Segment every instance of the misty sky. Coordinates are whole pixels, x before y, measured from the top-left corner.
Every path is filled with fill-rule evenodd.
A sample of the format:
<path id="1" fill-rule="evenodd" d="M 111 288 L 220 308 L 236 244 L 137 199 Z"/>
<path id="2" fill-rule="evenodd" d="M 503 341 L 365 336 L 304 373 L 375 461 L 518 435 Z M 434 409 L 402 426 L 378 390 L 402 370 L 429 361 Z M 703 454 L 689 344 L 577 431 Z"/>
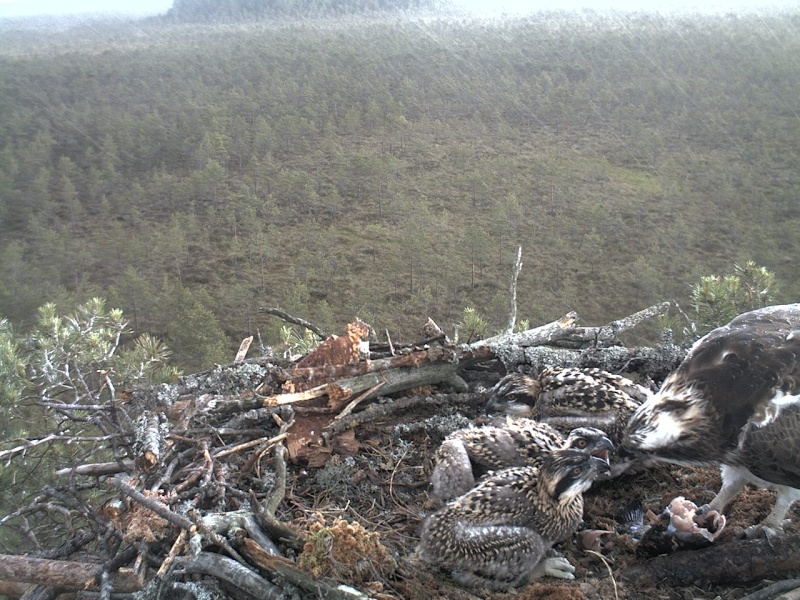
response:
<path id="1" fill-rule="evenodd" d="M 499 12 L 522 13 L 551 8 L 574 9 L 587 7 L 596 9 L 639 10 L 710 12 L 747 9 L 764 10 L 775 7 L 786 8 L 797 8 L 800 3 L 796 0 L 595 0 L 493 0 L 451 0 L 453 4 L 480 13 L 495 13 Z M 124 12 L 137 15 L 164 13 L 173 5 L 171 0 L 0 0 L 0 17 L 27 16 L 49 14 L 54 15 L 92 13 Z"/>

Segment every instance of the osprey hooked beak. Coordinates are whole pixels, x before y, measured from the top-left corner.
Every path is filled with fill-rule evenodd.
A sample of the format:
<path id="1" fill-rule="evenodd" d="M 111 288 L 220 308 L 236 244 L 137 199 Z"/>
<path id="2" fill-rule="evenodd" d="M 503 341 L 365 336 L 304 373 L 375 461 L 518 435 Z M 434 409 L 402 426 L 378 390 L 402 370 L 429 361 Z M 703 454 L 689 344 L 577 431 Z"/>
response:
<path id="1" fill-rule="evenodd" d="M 610 439 L 604 436 L 598 443 L 598 445 L 589 452 L 591 456 L 604 462 L 610 468 L 610 457 L 614 450 L 614 446 Z"/>
<path id="2" fill-rule="evenodd" d="M 707 429 L 707 420 L 700 402 L 690 397 L 676 397 L 671 394 L 663 394 L 659 393 L 649 399 L 636 410 L 629 421 L 622 443 L 621 454 L 636 456 L 649 456 L 653 458 L 679 464 L 697 464 L 709 462 L 699 450 L 707 444 L 713 433 Z"/>

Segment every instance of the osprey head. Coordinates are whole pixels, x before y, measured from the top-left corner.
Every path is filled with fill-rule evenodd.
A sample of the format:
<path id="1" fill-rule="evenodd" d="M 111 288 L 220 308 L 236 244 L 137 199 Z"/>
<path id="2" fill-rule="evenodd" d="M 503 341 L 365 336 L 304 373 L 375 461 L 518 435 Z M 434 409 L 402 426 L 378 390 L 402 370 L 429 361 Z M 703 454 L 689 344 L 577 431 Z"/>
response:
<path id="1" fill-rule="evenodd" d="M 614 452 L 614 445 L 605 432 L 596 428 L 588 427 L 580 427 L 571 430 L 564 445 L 565 448 L 571 448 L 582 451 L 602 460 L 608 464 L 610 455 Z"/>
<path id="2" fill-rule="evenodd" d="M 584 451 L 570 448 L 562 448 L 552 452 L 545 457 L 540 474 L 540 479 L 546 487 L 548 493 L 560 503 L 569 502 L 590 488 L 594 480 L 601 476 L 606 476 L 611 471 L 608 462 Z"/>
<path id="3" fill-rule="evenodd" d="M 486 406 L 487 413 L 503 412 L 510 415 L 520 417 L 532 417 L 534 407 L 539 396 L 541 386 L 537 380 L 527 375 L 519 373 L 512 373 L 502 378 L 493 388 Z"/>
<path id="4" fill-rule="evenodd" d="M 720 461 L 722 451 L 717 430 L 717 420 L 710 406 L 701 395 L 688 388 L 679 391 L 666 385 L 662 391 L 654 395 L 638 408 L 630 418 L 623 440 L 623 449 L 634 455 L 645 455 L 662 461 L 680 464 L 712 464 Z"/>

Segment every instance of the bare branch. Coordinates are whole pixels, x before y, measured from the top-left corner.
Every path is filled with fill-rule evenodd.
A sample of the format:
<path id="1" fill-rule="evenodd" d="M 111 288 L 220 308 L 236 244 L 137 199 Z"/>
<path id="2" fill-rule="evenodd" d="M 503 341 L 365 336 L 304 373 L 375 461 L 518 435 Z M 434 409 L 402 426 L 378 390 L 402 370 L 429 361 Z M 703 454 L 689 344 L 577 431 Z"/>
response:
<path id="1" fill-rule="evenodd" d="M 98 581 L 103 569 L 102 565 L 77 562 L 34 558 L 15 555 L 0 555 L 0 580 L 38 584 L 61 589 L 78 591 L 86 588 L 99 589 Z M 111 575 L 112 585 L 117 592 L 134 592 L 143 588 L 144 582 L 140 574 L 130 569 L 121 569 Z"/>
<path id="2" fill-rule="evenodd" d="M 501 335 L 477 341 L 469 346 L 473 349 L 488 346 L 494 348 L 503 345 L 532 346 L 546 344 L 565 337 L 577 324 L 578 317 L 575 312 L 571 312 L 558 320 L 542 326 L 522 332 Z"/>
<path id="3" fill-rule="evenodd" d="M 280 589 L 240 563 L 220 555 L 207 552 L 202 552 L 194 557 L 176 557 L 175 564 L 182 567 L 186 572 L 212 576 L 223 580 L 254 598 L 263 599 L 276 599 L 282 594 Z"/>
<path id="4" fill-rule="evenodd" d="M 278 317 L 287 322 L 295 324 L 310 330 L 322 339 L 329 337 L 322 329 L 311 323 L 301 318 L 293 316 L 280 309 L 272 307 L 259 307 L 259 312 L 273 315 Z"/>
<path id="5" fill-rule="evenodd" d="M 517 282 L 522 266 L 522 248 L 520 245 L 517 250 L 516 257 L 512 273 L 509 298 L 510 300 L 510 312 L 509 321 L 506 330 L 506 334 L 512 334 L 516 324 L 517 312 L 517 302 L 516 298 L 517 294 Z"/>

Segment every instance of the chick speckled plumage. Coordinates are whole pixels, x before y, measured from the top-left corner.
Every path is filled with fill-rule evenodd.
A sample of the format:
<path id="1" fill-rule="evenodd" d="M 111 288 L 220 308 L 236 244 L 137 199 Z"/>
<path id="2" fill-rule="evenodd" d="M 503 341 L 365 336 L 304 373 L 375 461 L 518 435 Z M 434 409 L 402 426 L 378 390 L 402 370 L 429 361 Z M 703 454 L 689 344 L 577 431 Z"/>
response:
<path id="1" fill-rule="evenodd" d="M 437 451 L 431 480 L 434 496 L 442 500 L 447 500 L 463 494 L 474 487 L 477 480 L 489 471 L 518 466 L 541 466 L 544 455 L 560 448 L 572 448 L 595 454 L 608 460 L 607 438 L 603 431 L 593 428 L 575 428 L 566 438 L 550 425 L 524 418 L 506 420 L 504 424 L 459 429 L 447 436 Z"/>
<path id="2" fill-rule="evenodd" d="M 767 307 L 739 315 L 728 324 L 714 330 L 696 342 L 680 366 L 665 381 L 660 389 L 633 414 L 624 442 L 628 449 L 662 461 L 680 464 L 720 464 L 722 473 L 722 488 L 706 508 L 722 512 L 747 483 L 777 491 L 777 499 L 773 509 L 761 524 L 749 527 L 748 535 L 780 533 L 788 509 L 800 498 L 800 304 Z"/>
<path id="3" fill-rule="evenodd" d="M 651 395 L 649 390 L 625 377 L 595 368 L 566 368 L 553 367 L 544 369 L 537 378 L 513 372 L 500 380 L 492 390 L 487 406 L 487 411 L 504 412 L 511 415 L 527 417 L 549 424 L 561 430 L 569 430 L 575 427 L 595 427 L 606 432 L 616 444 L 621 440 L 630 417 L 637 408 Z"/>
<path id="4" fill-rule="evenodd" d="M 476 487 L 427 518 L 423 526 L 418 555 L 424 561 L 449 571 L 455 581 L 464 586 L 502 590 L 526 584 L 534 578 L 544 575 L 572 579 L 574 569 L 565 558 L 548 556 L 554 544 L 571 536 L 583 521 L 583 494 L 597 477 L 608 471 L 608 463 L 602 459 L 580 450 L 561 448 L 544 455 L 541 467 L 515 467 L 492 473 Z M 609 451 L 613 446 L 606 437 L 606 444 Z"/>

